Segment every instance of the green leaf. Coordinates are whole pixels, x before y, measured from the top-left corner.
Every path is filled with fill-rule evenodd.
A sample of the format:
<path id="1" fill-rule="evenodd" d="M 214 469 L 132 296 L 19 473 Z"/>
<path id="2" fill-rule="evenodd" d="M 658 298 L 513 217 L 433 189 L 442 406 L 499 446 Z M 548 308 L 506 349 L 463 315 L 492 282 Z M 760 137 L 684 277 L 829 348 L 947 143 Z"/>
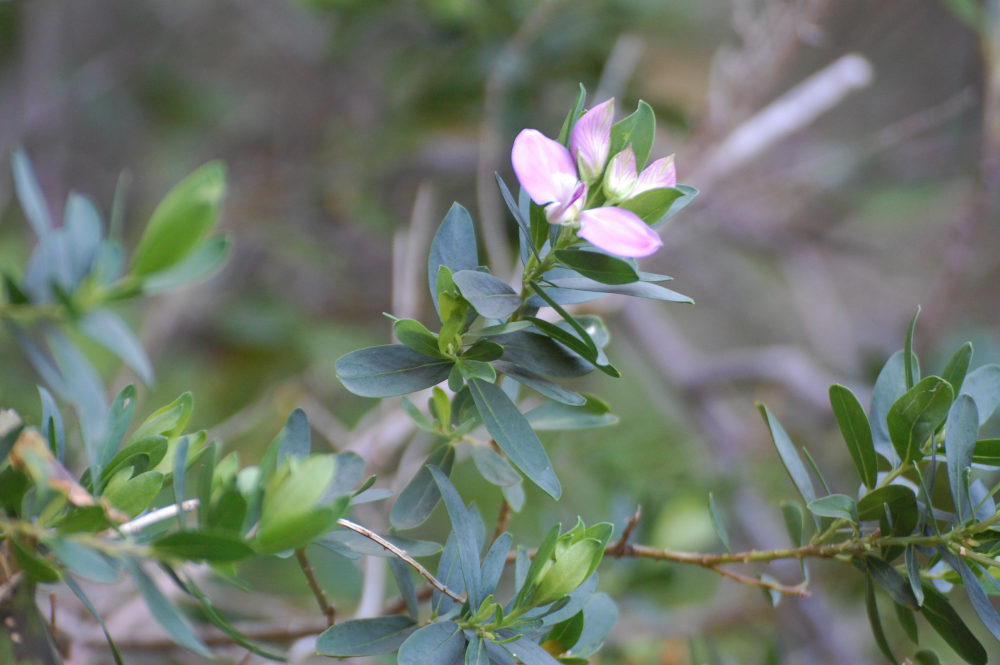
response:
<path id="1" fill-rule="evenodd" d="M 945 421 L 955 393 L 949 384 L 939 377 L 931 376 L 920 381 L 895 402 L 887 414 L 887 422 L 889 433 L 894 449 L 904 463 L 920 459 L 923 455 L 921 448 L 925 443 Z"/>
<path id="2" fill-rule="evenodd" d="M 939 547 L 939 551 L 946 562 L 960 574 L 964 586 L 975 611 L 983 623 L 995 638 L 1000 640 L 1000 616 L 990 600 L 977 577 L 970 569 L 962 557 L 957 557 L 944 547 Z"/>
<path id="3" fill-rule="evenodd" d="M 515 405 L 499 386 L 475 379 L 468 383 L 477 408 L 489 433 L 514 465 L 531 480 L 552 497 L 558 499 L 561 494 L 561 487 L 545 450 L 531 426 Z"/>
<path id="4" fill-rule="evenodd" d="M 1000 405 L 1000 365 L 990 364 L 978 368 L 967 374 L 960 393 L 968 395 L 975 401 L 978 410 L 979 422 L 980 427 L 990 418 Z"/>
<path id="5" fill-rule="evenodd" d="M 176 532 L 157 539 L 151 545 L 152 549 L 163 557 L 214 562 L 228 562 L 237 561 L 254 555 L 254 550 L 244 543 L 241 538 L 216 532 L 191 530 Z"/>
<path id="6" fill-rule="evenodd" d="M 584 277 L 566 277 L 547 280 L 548 284 L 555 288 L 594 293 L 612 293 L 616 294 L 670 302 L 693 304 L 695 302 L 691 298 L 677 292 L 646 281 L 641 281 L 628 284 L 609 285 Z"/>
<path id="7" fill-rule="evenodd" d="M 400 615 L 351 620 L 339 623 L 327 629 L 317 637 L 316 650 L 320 655 L 338 657 L 372 655 L 394 651 L 416 630 L 416 623 L 411 617 Z"/>
<path id="8" fill-rule="evenodd" d="M 103 470 L 111 463 L 119 449 L 133 418 L 136 399 L 136 391 L 134 386 L 128 385 L 117 395 L 107 414 L 104 438 L 99 444 L 97 449 L 98 467 Z"/>
<path id="9" fill-rule="evenodd" d="M 164 484 L 164 474 L 157 471 L 148 471 L 135 475 L 120 486 L 110 491 L 106 496 L 113 505 L 131 518 L 137 516 L 149 507 L 159 494 Z"/>
<path id="10" fill-rule="evenodd" d="M 486 648 L 486 644 L 482 636 L 476 635 L 474 639 L 470 639 L 465 653 L 464 665 L 490 665 L 491 662 Z"/>
<path id="11" fill-rule="evenodd" d="M 97 621 L 101 628 L 110 649 L 116 665 L 124 665 L 119 651 L 114 641 L 111 636 L 103 619 L 98 612 L 96 608 L 82 590 L 71 577 L 66 577 L 64 582 L 74 593 L 90 613 Z"/>
<path id="12" fill-rule="evenodd" d="M 523 264 L 526 264 L 529 259 L 529 253 L 534 254 L 536 259 L 540 259 L 538 251 L 533 242 L 529 222 L 526 217 L 526 213 L 520 207 L 499 173 L 494 173 L 503 200 L 518 226 L 520 233 L 520 258 Z"/>
<path id="13" fill-rule="evenodd" d="M 301 408 L 295 408 L 287 419 L 279 435 L 280 441 L 276 460 L 280 465 L 287 457 L 304 458 L 309 455 L 311 448 L 311 430 L 307 416 Z"/>
<path id="14" fill-rule="evenodd" d="M 440 492 L 426 464 L 416 474 L 398 496 L 390 514 L 390 521 L 395 528 L 403 530 L 415 528 L 427 519 L 440 499 Z M 455 452 L 451 445 L 444 445 L 431 453 L 426 462 L 427 465 L 432 465 L 449 474 L 454 464 Z"/>
<path id="15" fill-rule="evenodd" d="M 402 344 L 421 354 L 432 357 L 443 357 L 439 350 L 438 339 L 437 335 L 428 330 L 422 323 L 413 319 L 399 319 L 393 325 L 393 330 L 396 337 Z"/>
<path id="16" fill-rule="evenodd" d="M 758 403 L 758 408 L 768 427 L 774 444 L 777 450 L 782 463 L 802 497 L 808 503 L 816 499 L 815 491 L 811 480 L 794 445 L 781 425 L 765 405 Z"/>
<path id="17" fill-rule="evenodd" d="M 453 365 L 451 360 L 427 356 L 402 345 L 383 345 L 357 350 L 340 357 L 336 363 L 337 374 L 344 386 L 354 394 L 367 397 L 385 397 L 407 394 L 435 385 L 446 379 Z"/>
<path id="18" fill-rule="evenodd" d="M 972 463 L 979 427 L 978 413 L 975 402 L 966 394 L 960 394 L 950 407 L 946 421 L 945 434 L 945 448 L 949 483 L 955 508 L 956 520 L 960 523 L 971 517 L 974 511 L 969 498 L 968 478 L 966 474 Z"/>
<path id="19" fill-rule="evenodd" d="M 565 388 L 529 370 L 507 362 L 499 361 L 493 365 L 497 371 L 551 399 L 570 406 L 581 406 L 586 402 L 586 398 L 580 394 Z"/>
<path id="20" fill-rule="evenodd" d="M 924 600 L 923 589 L 921 585 L 920 567 L 916 557 L 917 551 L 915 545 L 907 545 L 904 550 L 904 558 L 908 581 L 915 600 L 918 607 L 922 605 Z"/>
<path id="21" fill-rule="evenodd" d="M 177 644 L 206 658 L 212 658 L 212 653 L 208 648 L 198 637 L 189 623 L 161 592 L 134 559 L 124 558 L 123 564 L 143 596 L 152 614 L 160 625 Z"/>
<path id="22" fill-rule="evenodd" d="M 6 538 L 14 555 L 14 559 L 29 581 L 34 582 L 53 583 L 58 581 L 61 576 L 61 570 L 45 556 L 40 553 L 33 547 L 22 544 L 17 537 Z"/>
<path id="23" fill-rule="evenodd" d="M 460 290 L 464 298 L 469 301 L 479 314 L 486 318 L 505 319 L 515 312 L 521 304 L 521 298 L 509 284 L 491 274 L 474 270 L 460 270 L 453 273 L 453 280 Z"/>
<path id="24" fill-rule="evenodd" d="M 456 539 L 460 564 L 470 607 L 476 608 L 481 604 L 485 595 L 482 588 L 479 560 L 480 555 L 474 525 L 462 499 L 446 475 L 437 467 L 427 466 L 437 485 L 450 517 Z"/>
<path id="25" fill-rule="evenodd" d="M 993 466 L 1000 466 L 1000 439 L 981 439 L 976 442 L 973 457 L 973 462 Z"/>
<path id="26" fill-rule="evenodd" d="M 941 662 L 937 654 L 933 651 L 929 649 L 921 649 L 914 654 L 912 658 L 915 665 L 941 665 Z"/>
<path id="27" fill-rule="evenodd" d="M 189 255 L 214 228 L 217 224 L 226 190 L 226 174 L 224 165 L 218 161 L 208 163 L 194 171 L 170 191 L 156 208 L 141 238 L 133 256 L 132 273 L 139 276 L 149 275 L 173 266 Z"/>
<path id="28" fill-rule="evenodd" d="M 907 334 L 904 347 L 904 367 L 906 386 L 907 390 L 913 388 L 916 380 L 919 380 L 919 373 L 915 373 L 915 356 L 912 349 L 916 323 L 921 310 L 922 309 L 918 306 L 908 328 Z"/>
<path id="29" fill-rule="evenodd" d="M 312 543 L 316 538 L 328 532 L 336 526 L 337 521 L 346 513 L 349 503 L 349 497 L 341 497 L 330 505 L 288 515 L 285 519 L 272 525 L 266 533 L 258 533 L 254 546 L 258 553 L 267 554 L 300 548 Z"/>
<path id="30" fill-rule="evenodd" d="M 639 281 L 639 276 L 633 265 L 628 261 L 599 252 L 580 249 L 557 249 L 555 253 L 556 258 L 562 263 L 585 277 L 604 284 L 614 285 L 627 284 Z"/>
<path id="31" fill-rule="evenodd" d="M 478 264 L 478 252 L 473 220 L 466 209 L 458 203 L 454 203 L 440 225 L 433 240 L 428 259 L 428 277 L 431 296 L 437 310 L 438 291 L 437 283 L 440 266 L 444 266 L 455 272 L 462 270 L 473 270 Z"/>
<path id="32" fill-rule="evenodd" d="M 232 239 L 225 234 L 209 238 L 203 241 L 186 256 L 169 267 L 144 276 L 141 285 L 142 292 L 148 295 L 162 293 L 183 285 L 190 284 L 207 278 L 223 266 L 228 258 L 232 245 Z"/>
<path id="33" fill-rule="evenodd" d="M 653 226 L 658 225 L 672 207 L 676 201 L 684 196 L 685 192 L 677 188 L 663 187 L 642 192 L 636 196 L 618 203 L 617 206 L 633 212 L 648 225 Z"/>
<path id="34" fill-rule="evenodd" d="M 79 543 L 69 538 L 59 537 L 46 537 L 43 542 L 69 572 L 94 582 L 109 584 L 117 581 L 119 576 L 118 570 L 110 557 L 92 548 Z"/>
<path id="35" fill-rule="evenodd" d="M 894 602 L 894 607 L 898 621 L 903 628 L 908 638 L 915 644 L 919 644 L 919 635 L 914 613 L 911 609 Z"/>
<path id="36" fill-rule="evenodd" d="M 861 565 L 857 566 L 866 571 L 873 581 L 886 591 L 896 604 L 912 610 L 918 609 L 917 602 L 907 579 L 900 574 L 894 567 L 885 561 L 873 555 L 869 555 L 862 558 L 855 558 L 855 563 Z"/>
<path id="37" fill-rule="evenodd" d="M 861 404 L 849 389 L 840 385 L 833 385 L 829 390 L 831 405 L 843 437 L 863 483 L 869 488 L 874 488 L 877 481 L 877 464 L 875 450 L 870 425 Z"/>
<path id="38" fill-rule="evenodd" d="M 40 239 L 47 235 L 54 227 L 51 214 L 42 192 L 35 177 L 33 168 L 25 151 L 19 148 L 14 153 L 11 160 L 12 170 L 16 193 L 22 209 L 36 234 Z"/>
<path id="39" fill-rule="evenodd" d="M 893 404 L 906 393 L 905 377 L 903 365 L 903 351 L 898 351 L 889 358 L 878 375 L 873 389 L 870 413 L 870 420 L 875 448 L 895 468 L 899 466 L 899 459 L 891 443 L 886 419 L 889 411 Z"/>
<path id="40" fill-rule="evenodd" d="M 510 464 L 505 458 L 488 446 L 478 445 L 471 446 L 472 457 L 476 467 L 479 472 L 487 482 L 497 486 L 504 487 L 518 484 L 522 481 L 522 477 Z"/>
<path id="41" fill-rule="evenodd" d="M 161 435 L 171 438 L 178 436 L 182 433 L 193 411 L 194 405 L 194 396 L 189 392 L 185 392 L 171 403 L 161 408 L 149 416 L 146 420 L 129 438 L 130 443 L 152 436 Z"/>
<path id="42" fill-rule="evenodd" d="M 874 586 L 870 575 L 866 575 L 865 580 L 865 593 L 866 611 L 875 641 L 880 650 L 893 665 L 899 663 L 892 651 L 886 638 L 879 615 L 874 590 Z"/>
<path id="43" fill-rule="evenodd" d="M 481 582 L 485 593 L 491 594 L 495 592 L 506 565 L 507 558 L 513 541 L 511 534 L 505 532 L 496 538 L 483 560 L 481 568 Z"/>
<path id="44" fill-rule="evenodd" d="M 545 335 L 521 331 L 491 338 L 495 342 L 500 343 L 504 350 L 503 360 L 522 368 L 545 376 L 559 378 L 572 378 L 584 375 L 594 370 L 594 366 L 576 354 L 569 351 Z"/>
<path id="45" fill-rule="evenodd" d="M 582 83 L 580 83 L 577 98 L 574 105 L 565 119 L 558 136 L 557 141 L 565 146 L 568 146 L 571 132 L 576 123 L 583 114 L 586 100 L 586 90 Z"/>
<path id="46" fill-rule="evenodd" d="M 856 505 L 853 499 L 848 496 L 841 494 L 834 494 L 819 498 L 807 503 L 808 510 L 816 516 L 847 520 L 853 524 L 858 524 L 859 520 Z"/>
<path id="47" fill-rule="evenodd" d="M 539 546 L 524 574 L 523 580 L 520 579 L 520 568 L 515 571 L 515 580 L 518 590 L 512 607 L 516 609 L 525 607 L 541 573 L 551 557 L 560 534 L 561 525 L 557 524 L 551 527 Z M 518 563 L 523 566 L 523 562 L 519 558 Z M 519 553 L 523 551 L 519 548 Z"/>
<path id="48" fill-rule="evenodd" d="M 474 360 L 468 360 L 463 357 L 456 362 L 455 366 L 466 380 L 479 379 L 491 383 L 495 383 L 497 376 L 496 372 L 492 365 L 486 362 Z"/>
<path id="49" fill-rule="evenodd" d="M 564 550 L 556 549 L 556 557 L 548 569 L 543 571 L 531 600 L 534 605 L 539 606 L 555 601 L 572 592 L 588 578 L 595 567 L 595 561 L 599 563 L 604 551 L 604 543 L 594 538 L 585 538 L 574 543 Z"/>
<path id="50" fill-rule="evenodd" d="M 651 107 L 645 101 L 639 101 L 636 111 L 630 115 L 612 126 L 609 155 L 613 156 L 631 144 L 635 155 L 637 170 L 641 171 L 646 163 L 652 146 L 655 133 L 655 115 Z"/>
<path id="51" fill-rule="evenodd" d="M 108 309 L 97 309 L 89 312 L 78 320 L 78 326 L 83 333 L 115 354 L 138 375 L 145 384 L 150 385 L 153 379 L 153 371 L 151 363 L 139 340 L 121 318 Z"/>
<path id="52" fill-rule="evenodd" d="M 585 400 L 584 404 L 578 406 L 551 402 L 540 405 L 526 414 L 527 421 L 538 431 L 590 429 L 609 426 L 617 424 L 619 420 L 617 416 L 610 412 L 610 408 L 602 399 L 586 393 L 583 397 Z"/>
<path id="53" fill-rule="evenodd" d="M 454 621 L 442 621 L 423 626 L 408 636 L 399 647 L 397 659 L 399 665 L 449 665 L 460 662 L 466 648 L 466 641 L 462 630 Z"/>
<path id="54" fill-rule="evenodd" d="M 699 193 L 697 189 L 688 185 L 678 184 L 675 189 L 681 192 L 682 196 L 674 200 L 669 209 L 656 221 L 652 223 L 652 227 L 655 229 L 663 225 L 691 203 L 695 199 Z"/>
<path id="55" fill-rule="evenodd" d="M 957 613 L 948 602 L 947 598 L 936 589 L 929 582 L 923 581 L 924 602 L 921 608 L 922 613 L 930 625 L 959 656 L 972 665 L 985 665 L 988 660 L 988 655 L 983 646 L 965 624 Z"/>
<path id="56" fill-rule="evenodd" d="M 806 525 L 804 512 L 801 506 L 798 502 L 783 500 L 780 504 L 785 524 L 791 540 L 794 546 L 801 547 L 805 541 L 804 537 Z"/>
<path id="57" fill-rule="evenodd" d="M 305 458 L 301 460 L 287 459 L 268 484 L 264 497 L 257 537 L 262 543 L 270 543 L 278 539 L 278 535 L 287 533 L 288 529 L 285 523 L 311 513 L 327 493 L 335 474 L 336 461 L 334 456 L 323 454 Z"/>
<path id="58" fill-rule="evenodd" d="M 885 512 L 883 506 L 887 506 L 894 520 L 898 518 L 902 512 L 916 510 L 916 501 L 913 490 L 902 484 L 890 484 L 878 488 L 867 493 L 859 500 L 857 505 L 859 516 L 862 521 L 876 520 L 884 517 Z"/>
<path id="59" fill-rule="evenodd" d="M 955 390 L 960 392 L 971 361 L 973 350 L 973 346 L 971 342 L 965 342 L 952 356 L 946 364 L 941 374 L 942 378 L 948 382 Z"/>
<path id="60" fill-rule="evenodd" d="M 718 510 L 713 493 L 709 492 L 709 509 L 714 529 L 720 541 L 728 552 L 732 551 L 730 545 L 729 537 L 723 520 Z"/>

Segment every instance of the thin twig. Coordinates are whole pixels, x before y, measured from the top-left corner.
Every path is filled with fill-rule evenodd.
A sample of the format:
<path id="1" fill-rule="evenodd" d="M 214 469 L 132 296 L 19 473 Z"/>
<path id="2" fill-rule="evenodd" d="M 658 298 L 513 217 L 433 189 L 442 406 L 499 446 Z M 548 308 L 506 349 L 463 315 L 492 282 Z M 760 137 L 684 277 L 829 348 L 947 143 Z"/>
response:
<path id="1" fill-rule="evenodd" d="M 119 526 L 117 530 L 123 534 L 129 535 L 133 535 L 140 532 L 145 528 L 156 523 L 176 516 L 178 512 L 176 504 L 172 504 L 136 518 Z M 198 499 L 188 499 L 181 504 L 182 508 L 185 512 L 190 512 L 196 509 L 200 503 Z"/>
<path id="2" fill-rule="evenodd" d="M 495 541 L 505 532 L 509 523 L 512 513 L 510 504 L 504 497 L 501 503 L 492 541 Z"/>
<path id="3" fill-rule="evenodd" d="M 326 618 L 328 626 L 333 626 L 335 621 L 336 610 L 329 602 L 326 596 L 325 592 L 319 584 L 313 568 L 306 555 L 304 547 L 295 550 L 296 558 L 302 570 L 322 612 Z"/>
<path id="4" fill-rule="evenodd" d="M 23 571 L 17 571 L 2 583 L 0 583 L 0 603 L 5 601 L 17 586 L 23 576 Z"/>
<path id="5" fill-rule="evenodd" d="M 621 537 L 617 542 L 608 549 L 608 554 L 616 557 L 620 557 L 624 554 L 627 543 L 630 537 L 637 525 L 642 515 L 642 509 L 641 505 L 637 505 L 636 509 L 632 517 L 627 521 Z"/>
<path id="6" fill-rule="evenodd" d="M 454 592 L 433 576 L 428 570 L 415 560 L 405 551 L 365 527 L 346 519 L 340 518 L 337 523 L 341 526 L 357 533 L 371 540 L 390 552 L 409 565 L 435 588 L 459 603 L 465 602 L 465 597 Z"/>

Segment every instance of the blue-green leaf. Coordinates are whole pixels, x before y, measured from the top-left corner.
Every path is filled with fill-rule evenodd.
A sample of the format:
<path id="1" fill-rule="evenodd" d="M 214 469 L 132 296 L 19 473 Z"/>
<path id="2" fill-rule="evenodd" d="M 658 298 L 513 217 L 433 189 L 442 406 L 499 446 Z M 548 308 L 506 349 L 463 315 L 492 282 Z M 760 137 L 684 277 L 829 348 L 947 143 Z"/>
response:
<path id="1" fill-rule="evenodd" d="M 652 146 L 655 133 L 655 115 L 651 107 L 645 102 L 640 100 L 635 112 L 612 126 L 611 133 L 611 143 L 609 153 L 612 157 L 631 144 L 635 156 L 636 170 L 641 170 L 645 164 Z"/>
<path id="2" fill-rule="evenodd" d="M 714 529 L 720 541 L 728 552 L 732 552 L 727 530 L 716 504 L 713 493 L 709 492 L 709 509 Z"/>
<path id="3" fill-rule="evenodd" d="M 477 540 L 473 523 L 462 499 L 446 475 L 437 467 L 427 466 L 438 487 L 448 512 L 457 541 L 459 559 L 468 596 L 468 601 L 471 607 L 478 608 L 484 597 L 481 581 Z"/>
<path id="4" fill-rule="evenodd" d="M 603 400 L 592 395 L 586 394 L 582 396 L 585 400 L 582 405 L 569 405 L 565 403 L 548 402 L 537 407 L 526 414 L 527 421 L 538 431 L 553 430 L 565 430 L 590 429 L 614 425 L 619 422 L 618 416 L 610 412 L 610 408 Z"/>
<path id="5" fill-rule="evenodd" d="M 948 477 L 958 522 L 963 522 L 972 515 L 972 507 L 969 501 L 969 490 L 966 472 L 972 462 L 979 429 L 979 420 L 976 404 L 968 394 L 960 394 L 950 407 L 946 421 L 945 434 L 945 447 Z"/>
<path id="6" fill-rule="evenodd" d="M 522 480 L 522 476 L 510 464 L 504 457 L 488 446 L 478 445 L 471 446 L 473 460 L 477 469 L 486 481 L 494 485 L 504 487 L 519 484 Z"/>
<path id="7" fill-rule="evenodd" d="M 453 273 L 454 282 L 459 288 L 464 298 L 469 301 L 480 315 L 487 318 L 500 319 L 505 319 L 516 311 L 521 304 L 521 298 L 509 284 L 491 274 L 474 270 L 459 270 Z"/>
<path id="8" fill-rule="evenodd" d="M 971 361 L 973 350 L 973 346 L 971 342 L 965 342 L 952 356 L 948 361 L 942 371 L 941 376 L 952 385 L 953 389 L 960 392 Z"/>
<path id="9" fill-rule="evenodd" d="M 898 466 L 900 460 L 892 445 L 886 420 L 889 410 L 896 401 L 905 394 L 906 390 L 902 351 L 898 351 L 889 358 L 878 375 L 873 389 L 870 413 L 870 421 L 872 429 L 873 443 L 878 453 L 882 455 L 894 468 Z"/>
<path id="10" fill-rule="evenodd" d="M 400 493 L 390 513 L 390 521 L 396 529 L 410 529 L 420 525 L 427 519 L 440 499 L 440 492 L 427 466 L 423 466 Z M 426 464 L 434 466 L 449 474 L 456 458 L 454 448 L 450 445 L 444 445 L 435 450 L 427 459 Z"/>
<path id="11" fill-rule="evenodd" d="M 478 252 L 473 220 L 466 209 L 458 203 L 454 203 L 439 227 L 433 240 L 428 259 L 428 277 L 431 296 L 437 309 L 437 279 L 440 266 L 445 266 L 453 272 L 474 269 L 478 264 Z"/>
<path id="12" fill-rule="evenodd" d="M 978 368 L 966 375 L 960 393 L 968 395 L 975 401 L 978 411 L 979 423 L 980 427 L 990 418 L 1000 405 L 1000 365 L 990 364 Z"/>
<path id="13" fill-rule="evenodd" d="M 892 664 L 895 665 L 899 663 L 892 651 L 886 638 L 877 607 L 874 589 L 874 585 L 870 575 L 866 575 L 865 580 L 865 597 L 867 614 L 874 638 L 879 649 Z"/>
<path id="14" fill-rule="evenodd" d="M 554 498 L 558 499 L 561 494 L 561 487 L 545 450 L 531 426 L 515 405 L 507 396 L 500 387 L 480 380 L 471 380 L 469 384 L 473 398 L 487 430 L 507 457 L 532 481 Z"/>
<path id="15" fill-rule="evenodd" d="M 547 280 L 547 283 L 556 288 L 595 294 L 608 293 L 672 302 L 685 303 L 689 304 L 694 302 L 691 298 L 677 292 L 647 281 L 642 281 L 626 284 L 610 285 L 601 283 L 585 277 L 564 277 Z M 552 295 L 551 289 L 548 294 Z"/>
<path id="16" fill-rule="evenodd" d="M 945 596 L 938 591 L 928 581 L 923 581 L 924 603 L 921 608 L 922 613 L 932 627 L 958 655 L 972 665 L 986 665 L 988 658 L 988 654 L 980 642 L 964 623 L 959 615 L 951 606 Z"/>
<path id="17" fill-rule="evenodd" d="M 579 249 L 557 249 L 554 254 L 560 262 L 579 273 L 585 277 L 603 284 L 614 285 L 628 284 L 639 281 L 639 276 L 635 268 L 630 262 L 601 252 Z"/>
<path id="18" fill-rule="evenodd" d="M 400 615 L 378 617 L 345 621 L 329 628 L 319 635 L 316 642 L 316 651 L 323 656 L 342 657 L 371 655 L 395 651 L 416 629 L 416 623 L 411 617 Z"/>
<path id="19" fill-rule="evenodd" d="M 408 636 L 399 648 L 397 658 L 399 665 L 453 665 L 458 663 L 464 654 L 466 647 L 466 641 L 462 630 L 454 621 L 444 621 L 430 624 L 419 629 Z"/>
<path id="20" fill-rule="evenodd" d="M 71 577 L 66 576 L 63 581 L 79 599 L 88 611 L 97 621 L 101 628 L 110 649 L 116 665 L 124 665 L 122 658 L 116 645 L 110 634 L 104 621 L 95 607 L 76 582 Z"/>
<path id="21" fill-rule="evenodd" d="M 451 360 L 426 356 L 403 345 L 383 345 L 356 350 L 339 358 L 335 364 L 338 376 L 346 388 L 355 394 L 367 397 L 384 397 L 402 395 L 436 385 L 447 378 L 453 364 Z"/>
<path id="22" fill-rule="evenodd" d="M 977 577 L 969 568 L 962 557 L 957 557 L 944 547 L 940 547 L 939 551 L 944 559 L 954 569 L 960 574 L 964 586 L 975 611 L 983 623 L 997 640 L 1000 640 L 1000 616 L 987 595 Z"/>
<path id="23" fill-rule="evenodd" d="M 691 203 L 699 193 L 697 189 L 688 185 L 679 184 L 675 188 L 682 192 L 682 196 L 674 200 L 667 212 L 658 220 L 651 224 L 654 229 L 663 225 Z"/>
<path id="24" fill-rule="evenodd" d="M 758 403 L 758 408 L 768 427 L 774 444 L 785 468 L 802 497 L 808 503 L 816 499 L 815 491 L 810 477 L 802 462 L 794 445 L 781 425 L 765 405 Z"/>
<path id="25" fill-rule="evenodd" d="M 146 574 L 135 560 L 125 557 L 123 564 L 143 596 L 152 614 L 160 625 L 177 644 L 207 658 L 211 658 L 212 654 L 206 645 L 198 637 L 189 623 L 169 601 Z"/>
<path id="26" fill-rule="evenodd" d="M 300 408 L 296 408 L 288 417 L 279 436 L 281 441 L 277 453 L 277 461 L 279 465 L 287 457 L 304 458 L 309 455 L 311 448 L 311 430 L 306 413 Z"/>
<path id="27" fill-rule="evenodd" d="M 12 167 L 15 189 L 23 211 L 31 224 L 36 234 L 40 239 L 47 235 L 53 228 L 53 221 L 43 194 L 36 180 L 29 158 L 23 149 L 19 149 L 12 155 Z"/>

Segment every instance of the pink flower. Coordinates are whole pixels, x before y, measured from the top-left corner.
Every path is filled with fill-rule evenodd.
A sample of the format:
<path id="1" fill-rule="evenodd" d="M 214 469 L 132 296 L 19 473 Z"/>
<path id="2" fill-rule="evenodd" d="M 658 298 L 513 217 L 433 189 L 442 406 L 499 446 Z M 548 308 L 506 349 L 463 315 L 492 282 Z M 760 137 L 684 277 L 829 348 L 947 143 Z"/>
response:
<path id="1" fill-rule="evenodd" d="M 571 134 L 569 147 L 571 156 L 574 157 L 582 179 L 589 184 L 600 178 L 602 174 L 609 155 L 614 105 L 614 99 L 612 98 L 588 110 L 578 119 Z"/>
<path id="2" fill-rule="evenodd" d="M 634 188 L 629 196 L 634 197 L 643 192 L 659 188 L 676 187 L 677 182 L 676 171 L 674 163 L 674 155 L 659 159 L 648 165 L 639 175 Z"/>
<path id="3" fill-rule="evenodd" d="M 523 189 L 535 203 L 545 208 L 546 216 L 549 223 L 579 227 L 578 235 L 597 247 L 612 254 L 627 257 L 643 257 L 653 253 L 663 244 L 658 235 L 635 214 L 622 208 L 607 206 L 586 210 L 587 186 L 578 175 L 577 164 L 592 176 L 602 173 L 610 144 L 611 104 L 610 100 L 586 113 L 574 127 L 570 142 L 578 156 L 575 164 L 570 150 L 533 129 L 522 130 L 515 139 L 511 155 L 514 171 Z M 633 179 L 635 170 L 634 155 L 632 161 Z"/>

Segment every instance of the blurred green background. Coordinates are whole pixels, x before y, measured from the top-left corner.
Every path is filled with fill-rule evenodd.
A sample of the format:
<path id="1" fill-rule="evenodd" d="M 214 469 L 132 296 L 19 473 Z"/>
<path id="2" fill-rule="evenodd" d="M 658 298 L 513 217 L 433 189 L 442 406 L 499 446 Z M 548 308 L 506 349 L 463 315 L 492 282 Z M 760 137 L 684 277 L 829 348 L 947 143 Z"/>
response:
<path id="1" fill-rule="evenodd" d="M 116 189 L 127 184 L 126 237 L 134 244 L 157 200 L 184 175 L 211 158 L 225 160 L 231 177 L 222 226 L 236 238 L 236 252 L 224 271 L 209 281 L 123 312 L 140 332 L 157 368 L 157 382 L 139 398 L 146 413 L 190 388 L 198 399 L 194 422 L 252 461 L 296 405 L 305 408 L 315 428 L 315 445 L 363 451 L 383 487 L 401 488 L 429 443 L 409 431 L 396 399 L 379 406 L 346 393 L 333 374 L 336 357 L 356 347 L 391 341 L 383 310 L 430 320 L 423 267 L 431 233 L 454 199 L 472 210 L 496 273 L 508 274 L 514 230 L 495 193 L 494 170 L 513 182 L 508 159 L 512 138 L 524 126 L 555 135 L 582 82 L 595 102 L 615 95 L 620 117 L 643 98 L 658 112 L 657 156 L 676 152 L 680 181 L 702 188 L 702 196 L 664 231 L 665 247 L 643 267 L 676 276 L 675 287 L 698 301 L 695 307 L 602 300 L 591 309 L 606 316 L 615 336 L 608 353 L 626 373 L 617 384 L 601 375 L 580 385 L 606 397 L 623 420 L 615 429 L 552 436 L 550 449 L 566 491 L 558 505 L 536 491 L 511 525 L 525 542 L 534 542 L 551 522 L 612 520 L 619 526 L 642 504 L 635 541 L 692 550 L 718 550 L 705 506 L 713 490 L 737 548 L 785 546 L 777 500 L 794 498 L 753 405 L 763 399 L 816 458 L 836 490 L 851 494 L 857 482 L 825 401 L 827 386 L 840 381 L 865 396 L 881 363 L 901 345 L 908 319 L 923 305 L 916 346 L 931 370 L 966 338 L 976 343 L 975 364 L 1000 359 L 998 192 L 1000 142 L 994 41 L 975 0 L 732 0 L 299 0 L 188 1 L 184 0 L 26 0 L 0 3 L 0 155 L 25 146 L 53 210 L 72 189 L 90 196 L 107 217 Z M 786 599 L 773 611 L 759 594 L 701 571 L 648 562 L 616 561 L 602 566 L 602 585 L 620 601 L 621 618 L 599 662 L 635 665 L 706 663 L 868 663 L 876 660 L 858 592 L 833 566 L 814 565 L 812 599 Z M 283 598 L 249 612 L 293 631 L 318 621 L 304 583 L 277 560 L 244 572 L 250 582 Z M 0 162 L 0 269 L 21 271 L 33 241 L 14 198 L 8 162 Z M 36 417 L 38 381 L 5 330 L 0 330 L 0 403 Z M 317 553 L 321 575 L 346 616 L 353 610 L 360 585 L 352 563 Z M 455 474 L 465 497 L 476 498 L 490 523 L 500 499 L 463 461 Z M 196 662 L 184 654 L 150 647 L 129 652 L 136 663 Z M 108 381 L 118 388 L 136 378 L 93 348 Z M 108 622 L 141 644 L 150 628 L 113 613 Z M 72 662 L 101 662 L 100 642 L 83 640 Z M 386 523 L 379 507 L 358 515 L 377 527 Z M 793 583 L 801 573 L 790 565 L 769 571 Z"/>

